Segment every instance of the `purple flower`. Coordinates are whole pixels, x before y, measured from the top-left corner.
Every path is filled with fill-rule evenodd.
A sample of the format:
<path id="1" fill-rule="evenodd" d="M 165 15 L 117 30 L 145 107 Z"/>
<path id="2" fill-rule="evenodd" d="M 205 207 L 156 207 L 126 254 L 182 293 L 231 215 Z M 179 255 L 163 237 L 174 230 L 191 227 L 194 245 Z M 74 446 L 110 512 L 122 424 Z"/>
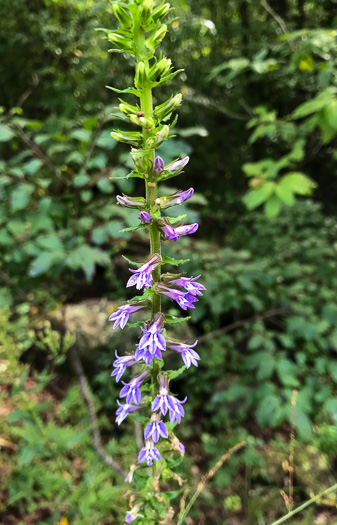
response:
<path id="1" fill-rule="evenodd" d="M 166 344 L 164 336 L 160 334 L 162 334 L 163 330 L 162 326 L 165 320 L 165 316 L 161 314 L 157 314 L 154 318 L 154 322 L 142 329 L 144 333 L 139 343 L 140 350 L 141 349 L 148 346 L 152 354 L 154 354 L 157 346 L 159 346 L 162 350 L 166 350 Z"/>
<path id="2" fill-rule="evenodd" d="M 134 411 L 139 409 L 139 407 L 127 403 L 123 405 L 117 400 L 119 407 L 116 412 L 116 416 L 115 422 L 119 425 L 120 425 L 122 421 L 126 418 L 128 414 Z"/>
<path id="3" fill-rule="evenodd" d="M 113 327 L 114 329 L 118 327 L 119 326 L 123 329 L 128 321 L 130 315 L 140 309 L 145 307 L 147 305 L 143 305 L 137 306 L 129 303 L 118 307 L 117 311 L 110 315 L 109 320 L 110 321 L 115 321 Z"/>
<path id="4" fill-rule="evenodd" d="M 139 405 L 141 400 L 141 395 L 140 386 L 142 385 L 144 378 L 147 374 L 147 370 L 137 377 L 132 379 L 128 384 L 123 381 L 124 387 L 121 389 L 119 397 L 121 398 L 126 397 L 126 403 L 129 404 L 133 402 L 135 405 Z"/>
<path id="5" fill-rule="evenodd" d="M 129 511 L 126 515 L 125 520 L 126 523 L 130 523 L 135 519 Z"/>
<path id="6" fill-rule="evenodd" d="M 136 519 L 137 517 L 141 517 L 141 516 L 138 511 L 140 510 L 141 505 L 136 505 L 126 514 L 125 521 L 126 523 L 130 523 Z"/>
<path id="7" fill-rule="evenodd" d="M 152 272 L 157 266 L 161 264 L 161 257 L 157 254 L 152 254 L 144 264 L 140 266 L 137 270 L 129 269 L 134 275 L 131 276 L 128 281 L 126 287 L 135 286 L 139 290 L 143 288 L 150 288 L 152 285 Z"/>
<path id="8" fill-rule="evenodd" d="M 151 421 L 146 427 L 144 432 L 144 436 L 145 440 L 152 438 L 152 439 L 156 444 L 158 441 L 160 436 L 164 438 L 168 438 L 168 431 L 164 423 L 160 421 L 161 422 L 155 421 Z"/>
<path id="9" fill-rule="evenodd" d="M 196 307 L 192 304 L 198 300 L 197 298 L 185 292 L 166 286 L 161 282 L 156 288 L 159 293 L 167 296 L 171 299 L 175 300 L 184 311 L 188 308 L 194 309 Z"/>
<path id="10" fill-rule="evenodd" d="M 177 192 L 169 196 L 164 197 L 160 197 L 158 200 L 160 205 L 162 209 L 165 209 L 171 206 L 181 204 L 192 197 L 194 193 L 194 190 L 191 186 L 191 188 L 185 191 Z"/>
<path id="11" fill-rule="evenodd" d="M 138 209 L 144 209 L 146 205 L 146 200 L 142 197 L 132 197 L 125 195 L 122 196 L 118 195 L 116 197 L 117 201 L 121 206 L 126 207 Z"/>
<path id="12" fill-rule="evenodd" d="M 140 219 L 144 226 L 150 223 L 152 219 L 151 215 L 147 212 L 145 211 L 141 211 L 140 214 Z"/>
<path id="13" fill-rule="evenodd" d="M 202 290 L 206 290 L 205 286 L 199 283 L 195 282 L 198 278 L 199 280 L 200 275 L 199 275 L 195 277 L 186 278 L 188 277 L 182 277 L 175 279 L 169 280 L 169 284 L 173 284 L 183 288 L 190 294 L 194 296 L 203 296 Z"/>
<path id="14" fill-rule="evenodd" d="M 156 175 L 159 175 L 163 170 L 164 172 L 164 161 L 160 156 L 156 156 L 156 157 L 154 161 L 154 166 L 153 170 Z"/>
<path id="15" fill-rule="evenodd" d="M 135 358 L 135 355 L 127 356 L 123 356 L 119 357 L 116 349 L 115 353 L 116 359 L 113 364 L 115 368 L 111 374 L 111 376 L 116 376 L 116 382 L 118 383 L 120 379 L 124 373 L 127 367 L 134 365 L 137 362 Z"/>
<path id="16" fill-rule="evenodd" d="M 168 380 L 167 376 L 159 376 L 160 385 L 159 392 L 152 404 L 152 412 L 160 411 L 165 416 L 169 410 L 170 421 L 171 423 L 176 420 L 179 424 L 185 413 L 182 404 L 186 402 L 187 396 L 184 401 L 180 401 L 175 397 L 169 394 L 168 385 Z"/>
<path id="17" fill-rule="evenodd" d="M 149 440 L 146 441 L 145 446 L 140 450 L 138 458 L 138 462 L 146 461 L 148 466 L 152 465 L 153 460 L 158 461 L 162 458 L 158 450 L 154 445 L 153 441 L 149 439 Z"/>
<path id="18" fill-rule="evenodd" d="M 176 160 L 165 166 L 165 169 L 169 171 L 175 171 L 179 169 L 180 171 L 186 166 L 189 161 L 189 157 L 187 156 L 182 159 Z"/>
<path id="19" fill-rule="evenodd" d="M 180 236 L 182 236 L 195 233 L 196 232 L 198 228 L 198 224 L 196 223 L 190 225 L 186 225 L 180 226 L 176 228 L 167 223 L 162 221 L 162 223 L 158 225 L 163 234 L 166 239 L 171 240 L 175 242 L 179 239 Z"/>
<path id="20" fill-rule="evenodd" d="M 183 343 L 172 341 L 167 341 L 167 346 L 171 349 L 181 353 L 183 361 L 188 369 L 191 365 L 198 366 L 197 360 L 201 360 L 199 354 L 195 350 L 191 350 L 197 345 L 197 339 L 194 344 L 190 345 Z"/>

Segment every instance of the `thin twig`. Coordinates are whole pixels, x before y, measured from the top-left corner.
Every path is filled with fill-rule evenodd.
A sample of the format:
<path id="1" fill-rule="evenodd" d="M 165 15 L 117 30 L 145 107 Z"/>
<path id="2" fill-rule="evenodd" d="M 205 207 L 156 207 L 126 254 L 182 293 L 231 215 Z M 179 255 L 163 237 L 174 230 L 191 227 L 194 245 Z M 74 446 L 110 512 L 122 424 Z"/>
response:
<path id="1" fill-rule="evenodd" d="M 75 347 L 72 347 L 69 352 L 70 357 L 73 367 L 78 379 L 82 396 L 87 407 L 91 424 L 91 430 L 94 449 L 104 462 L 107 465 L 119 474 L 125 478 L 127 475 L 127 471 L 120 465 L 108 454 L 106 452 L 103 447 L 99 430 L 97 417 L 88 382 L 83 370 L 82 364 L 79 358 Z"/>
<path id="2" fill-rule="evenodd" d="M 282 31 L 285 35 L 289 33 L 289 31 L 284 20 L 280 17 L 268 3 L 267 0 L 261 0 L 261 4 L 268 13 L 273 17 L 280 27 Z M 294 52 L 295 48 L 292 42 L 288 40 L 287 41 L 288 44 Z"/>
<path id="3" fill-rule="evenodd" d="M 287 312 L 287 308 L 281 308 L 277 309 L 272 309 L 268 311 L 263 314 L 255 315 L 245 319 L 236 321 L 224 327 L 214 331 L 208 333 L 198 338 L 198 342 L 202 343 L 210 339 L 223 335 L 236 329 L 244 325 L 253 321 L 259 320 L 263 320 L 268 318 L 276 316 L 283 315 Z"/>
<path id="4" fill-rule="evenodd" d="M 179 520 L 177 525 L 182 525 L 185 519 L 196 500 L 208 482 L 216 473 L 231 456 L 246 445 L 246 441 L 242 441 L 227 451 L 214 466 L 201 480 L 198 485 L 196 491 L 193 495 L 186 508 L 182 516 L 180 516 Z"/>

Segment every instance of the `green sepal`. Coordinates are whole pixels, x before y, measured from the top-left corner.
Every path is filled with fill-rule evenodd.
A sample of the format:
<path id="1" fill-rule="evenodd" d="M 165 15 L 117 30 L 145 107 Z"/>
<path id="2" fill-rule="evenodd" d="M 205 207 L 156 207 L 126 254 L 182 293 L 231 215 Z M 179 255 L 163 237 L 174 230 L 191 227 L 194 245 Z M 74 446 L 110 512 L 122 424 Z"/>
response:
<path id="1" fill-rule="evenodd" d="M 184 170 L 180 170 L 178 169 L 173 172 L 167 171 L 165 173 L 165 171 L 159 176 L 157 180 L 160 181 L 168 180 L 169 179 L 177 176 L 185 172 L 182 171 Z M 171 126 L 172 128 L 172 125 Z"/>
<path id="2" fill-rule="evenodd" d="M 124 255 L 122 255 L 123 259 L 127 261 L 128 263 L 137 267 L 139 267 L 144 263 L 140 263 L 134 262 L 129 259 Z"/>
<path id="3" fill-rule="evenodd" d="M 143 327 L 145 322 L 143 321 L 139 321 L 137 322 L 132 323 L 128 323 L 125 325 L 129 328 L 136 328 Z"/>
<path id="4" fill-rule="evenodd" d="M 166 373 L 168 376 L 170 380 L 174 379 L 180 375 L 186 370 L 186 366 L 184 364 L 182 367 L 177 370 L 172 370 L 166 371 Z"/>
<path id="5" fill-rule="evenodd" d="M 140 97 L 140 92 L 136 89 L 131 87 L 123 90 L 120 90 L 111 86 L 107 86 L 106 84 L 106 88 L 118 93 L 127 93 L 132 94 L 136 96 Z"/>
<path id="6" fill-rule="evenodd" d="M 113 176 L 109 177 L 110 180 L 120 180 L 132 178 L 139 178 L 144 179 L 144 176 L 136 171 L 133 171 L 128 174 L 124 176 L 115 177 Z"/>
<path id="7" fill-rule="evenodd" d="M 177 266 L 180 265 L 184 264 L 190 261 L 190 259 L 186 259 L 184 260 L 182 259 L 178 260 L 172 257 L 164 257 L 162 260 L 162 264 L 169 264 Z"/>
<path id="8" fill-rule="evenodd" d="M 119 233 L 123 233 L 136 231 L 137 230 L 143 227 L 143 225 L 141 224 L 137 226 L 133 226 L 125 228 L 121 230 L 119 230 Z"/>
<path id="9" fill-rule="evenodd" d="M 165 322 L 168 324 L 178 324 L 187 321 L 191 319 L 191 316 L 185 317 L 177 317 L 170 315 L 166 315 L 165 313 Z"/>
<path id="10" fill-rule="evenodd" d="M 131 301 L 128 302 L 141 302 L 146 300 L 154 293 L 153 290 L 149 289 L 146 289 L 143 294 L 144 295 L 138 296 L 136 296 L 129 300 Z M 131 264 L 135 264 L 137 263 L 133 263 Z M 123 257 L 125 258 L 124 255 Z"/>
<path id="11" fill-rule="evenodd" d="M 185 219 L 187 215 L 188 214 L 183 214 L 181 215 L 180 215 L 176 217 L 168 217 L 170 224 L 176 224 L 176 223 L 181 221 Z"/>

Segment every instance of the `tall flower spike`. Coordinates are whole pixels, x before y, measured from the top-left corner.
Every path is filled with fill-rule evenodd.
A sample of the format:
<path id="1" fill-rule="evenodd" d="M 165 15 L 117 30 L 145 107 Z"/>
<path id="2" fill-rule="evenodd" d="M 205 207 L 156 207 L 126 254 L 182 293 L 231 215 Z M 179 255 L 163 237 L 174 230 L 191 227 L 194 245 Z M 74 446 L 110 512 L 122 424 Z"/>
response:
<path id="1" fill-rule="evenodd" d="M 190 345 L 165 338 L 164 324 L 171 319 L 161 312 L 161 297 L 166 296 L 175 301 L 183 310 L 193 307 L 206 288 L 197 281 L 199 277 L 185 277 L 171 274 L 161 275 L 161 239 L 177 242 L 180 237 L 196 232 L 198 223 L 172 226 L 169 218 L 161 216 L 161 211 L 183 203 L 193 196 L 195 190 L 191 188 L 162 197 L 158 197 L 158 183 L 181 174 L 190 157 L 178 158 L 168 163 L 154 151 L 170 138 L 170 117 L 182 101 L 182 93 L 169 97 L 154 104 L 152 89 L 175 76 L 171 60 L 156 53 L 156 47 L 164 37 L 168 29 L 163 20 L 171 10 L 170 4 L 156 0 L 131 0 L 124 2 L 113 0 L 113 11 L 121 26 L 119 30 L 107 31 L 108 39 L 113 45 L 112 51 L 132 54 L 135 61 L 134 88 L 124 91 L 137 96 L 137 102 L 119 100 L 119 109 L 137 130 L 131 131 L 114 130 L 111 134 L 114 139 L 130 145 L 134 169 L 131 175 L 144 180 L 146 198 L 123 195 L 116 196 L 119 206 L 140 210 L 139 221 L 135 227 L 142 236 L 148 232 L 150 240 L 150 256 L 136 269 L 130 269 L 131 275 L 126 286 L 142 290 L 141 295 L 118 308 L 110 317 L 114 324 L 114 328 L 126 326 L 130 314 L 146 306 L 151 307 L 134 355 L 116 356 L 112 376 L 120 381 L 126 369 L 132 367 L 133 375 L 121 388 L 120 397 L 126 400 L 125 404 L 118 403 L 116 421 L 118 425 L 131 413 L 139 409 L 147 410 L 151 417 L 144 430 L 145 445 L 139 452 L 138 461 L 150 466 L 165 454 L 174 452 L 184 455 L 184 446 L 165 423 L 168 416 L 170 421 L 179 423 L 184 414 L 183 402 L 169 392 L 168 374 L 160 372 L 164 365 L 163 356 L 167 347 L 180 354 L 187 368 L 198 365 L 200 356 L 194 349 L 196 343 Z M 143 465 L 131 468 L 128 481 L 135 477 L 135 484 L 130 501 L 131 507 L 125 518 L 126 523 L 146 519 L 140 514 L 142 508 L 154 523 L 160 523 L 170 515 L 170 523 L 172 508 L 168 497 L 162 498 L 160 492 L 160 479 L 162 472 L 170 470 L 168 461 L 164 470 L 160 467 L 148 475 L 156 476 L 159 499 L 148 496 L 148 484 L 142 475 L 138 475 L 136 468 L 144 472 Z M 161 449 L 161 440 L 168 440 Z M 150 380 L 151 385 L 145 383 Z"/>

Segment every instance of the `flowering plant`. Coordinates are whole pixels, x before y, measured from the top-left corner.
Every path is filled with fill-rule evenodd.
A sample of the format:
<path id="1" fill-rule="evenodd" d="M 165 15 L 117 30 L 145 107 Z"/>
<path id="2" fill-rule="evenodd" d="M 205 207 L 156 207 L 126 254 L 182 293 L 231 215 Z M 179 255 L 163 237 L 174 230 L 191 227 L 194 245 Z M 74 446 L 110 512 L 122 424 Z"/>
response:
<path id="1" fill-rule="evenodd" d="M 131 314 L 141 309 L 150 308 L 149 319 L 141 328 L 142 334 L 134 352 L 121 356 L 116 353 L 112 375 L 119 383 L 128 367 L 132 367 L 134 375 L 129 382 L 124 382 L 119 396 L 125 403 L 118 402 L 116 421 L 119 426 L 131 412 L 142 409 L 147 412 L 149 419 L 144 430 L 145 442 L 138 455 L 138 464 L 131 467 L 127 480 L 136 486 L 130 492 L 130 509 L 125 518 L 126 523 L 134 522 L 145 524 L 171 523 L 174 513 L 171 507 L 169 493 L 160 491 L 160 481 L 176 477 L 170 468 L 178 464 L 176 453 L 183 457 L 185 450 L 184 446 L 173 433 L 174 425 L 180 422 L 185 413 L 183 406 L 187 398 L 180 400 L 171 391 L 170 380 L 177 372 L 164 370 L 164 353 L 170 350 L 179 353 L 184 364 L 181 370 L 197 365 L 200 357 L 194 348 L 197 343 L 189 344 L 167 338 L 165 326 L 171 323 L 185 321 L 183 317 L 178 319 L 165 315 L 161 310 L 161 298 L 166 297 L 176 302 L 184 310 L 193 307 L 206 288 L 198 281 L 199 277 L 186 277 L 181 274 L 161 273 L 161 266 L 167 263 L 180 264 L 170 257 L 167 262 L 161 255 L 161 240 L 177 242 L 181 236 L 195 233 L 199 224 L 185 225 L 168 216 L 162 217 L 162 210 L 180 204 L 193 197 L 193 188 L 158 198 L 158 182 L 180 175 L 190 159 L 186 157 L 167 164 L 154 150 L 170 138 L 171 116 L 182 102 L 181 94 L 174 95 L 160 105 L 153 106 L 152 90 L 175 76 L 180 71 L 173 71 L 171 60 L 163 56 L 157 57 L 154 51 L 167 32 L 167 25 L 162 22 L 171 10 L 170 5 L 163 2 L 155 6 L 153 0 L 130 0 L 126 2 L 114 2 L 111 7 L 120 25 L 118 30 L 106 30 L 108 39 L 113 45 L 112 51 L 132 54 L 136 59 L 134 86 L 122 91 L 112 88 L 115 92 L 133 94 L 138 100 L 138 104 L 132 105 L 120 98 L 119 108 L 125 120 L 131 121 L 139 130 L 133 132 L 117 130 L 111 133 L 113 139 L 130 144 L 135 168 L 128 176 L 142 178 L 145 182 L 145 197 L 117 196 L 118 205 L 140 210 L 139 223 L 134 229 L 141 227 L 149 230 L 150 244 L 150 253 L 146 260 L 136 265 L 126 285 L 143 291 L 142 296 L 137 296 L 122 306 L 109 317 L 115 327 L 125 328 Z"/>

